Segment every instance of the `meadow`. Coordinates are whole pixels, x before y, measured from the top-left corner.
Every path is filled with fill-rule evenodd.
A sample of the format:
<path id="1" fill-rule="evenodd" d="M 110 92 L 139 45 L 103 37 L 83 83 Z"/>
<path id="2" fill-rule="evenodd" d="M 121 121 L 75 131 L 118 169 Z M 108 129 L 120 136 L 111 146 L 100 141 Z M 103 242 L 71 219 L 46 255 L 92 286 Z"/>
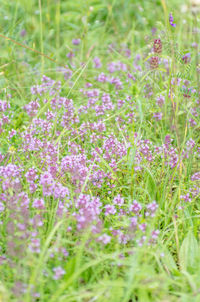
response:
<path id="1" fill-rule="evenodd" d="M 173 0 L 29 0 L 0 0 L 0 232 L 0 302 L 175 302 L 200 302 L 200 163 L 200 66 L 199 47 L 200 29 L 199 24 L 200 2 L 196 0 L 187 1 Z"/>

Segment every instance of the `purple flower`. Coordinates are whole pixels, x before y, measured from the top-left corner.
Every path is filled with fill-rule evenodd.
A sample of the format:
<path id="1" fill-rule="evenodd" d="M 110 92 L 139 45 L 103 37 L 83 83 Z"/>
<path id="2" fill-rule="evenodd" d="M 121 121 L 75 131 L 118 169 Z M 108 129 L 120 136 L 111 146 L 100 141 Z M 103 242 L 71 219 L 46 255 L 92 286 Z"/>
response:
<path id="1" fill-rule="evenodd" d="M 79 45 L 81 41 L 80 39 L 73 39 L 72 42 L 73 45 Z"/>
<path id="2" fill-rule="evenodd" d="M 0 212 L 3 212 L 5 207 L 4 206 L 2 202 L 0 202 Z"/>
<path id="3" fill-rule="evenodd" d="M 156 112 L 158 113 L 154 113 L 153 117 L 157 120 L 161 120 L 162 118 L 162 112 Z"/>
<path id="4" fill-rule="evenodd" d="M 152 31 L 152 35 L 156 35 L 155 34 L 157 30 L 158 29 L 154 27 L 150 30 Z"/>
<path id="5" fill-rule="evenodd" d="M 172 27 L 176 27 L 176 25 L 177 24 L 173 23 L 174 21 L 174 19 L 171 12 L 169 15 L 169 22 Z"/>
<path id="6" fill-rule="evenodd" d="M 165 101 L 165 100 L 164 96 L 160 95 L 161 96 L 158 96 L 156 100 L 156 104 L 160 107 L 162 107 L 164 105 Z"/>
<path id="7" fill-rule="evenodd" d="M 165 138 L 165 144 L 168 145 L 170 144 L 172 140 L 170 135 L 166 135 Z"/>
<path id="8" fill-rule="evenodd" d="M 99 241 L 106 245 L 107 244 L 111 241 L 111 237 L 109 235 L 105 234 L 102 235 L 98 237 L 98 241 Z"/>
<path id="9" fill-rule="evenodd" d="M 158 207 L 158 203 L 157 205 L 156 201 L 153 201 L 153 202 L 147 205 L 147 211 L 146 216 L 150 216 L 149 215 L 152 217 L 156 216 L 155 215 L 155 213 Z"/>
<path id="10" fill-rule="evenodd" d="M 188 192 L 186 195 L 182 195 L 181 194 L 180 199 L 185 201 L 186 202 L 191 202 L 190 194 Z"/>
<path id="11" fill-rule="evenodd" d="M 32 205 L 33 208 L 42 209 L 46 208 L 45 207 L 45 204 L 43 199 L 35 199 Z"/>
<path id="12" fill-rule="evenodd" d="M 186 64 L 190 62 L 191 60 L 191 54 L 190 53 L 186 53 L 182 58 L 183 62 Z"/>
<path id="13" fill-rule="evenodd" d="M 147 224 L 145 223 L 143 223 L 139 225 L 139 229 L 143 232 L 147 231 L 146 230 Z"/>
<path id="14" fill-rule="evenodd" d="M 21 33 L 20 31 L 20 36 L 23 37 L 27 34 L 26 30 L 24 29 L 22 29 Z"/>
<path id="15" fill-rule="evenodd" d="M 65 270 L 61 269 L 63 268 L 59 266 L 54 268 L 53 269 L 54 274 L 53 279 L 56 280 L 60 279 L 65 273 Z"/>
<path id="16" fill-rule="evenodd" d="M 94 66 L 94 68 L 98 68 L 97 69 L 102 67 L 102 65 L 99 57 L 95 57 L 93 60 Z"/>
<path id="17" fill-rule="evenodd" d="M 132 205 L 130 207 L 130 211 L 135 213 L 137 216 L 142 209 L 142 206 L 135 200 L 134 200 Z"/>
<path id="18" fill-rule="evenodd" d="M 105 208 L 105 216 L 112 215 L 113 213 L 113 216 L 116 212 L 116 210 L 114 206 L 115 205 L 107 205 L 103 208 Z"/>
<path id="19" fill-rule="evenodd" d="M 38 253 L 36 254 L 40 253 L 40 239 L 36 238 L 32 238 L 31 241 L 30 245 L 29 243 L 29 248 L 31 252 L 36 253 Z"/>
<path id="20" fill-rule="evenodd" d="M 114 196 L 113 202 L 115 205 L 122 206 L 124 203 L 124 198 L 121 197 L 119 193 L 115 198 Z"/>
<path id="21" fill-rule="evenodd" d="M 200 179 L 200 172 L 196 172 L 196 173 L 192 175 L 191 180 L 194 181 L 199 181 Z"/>

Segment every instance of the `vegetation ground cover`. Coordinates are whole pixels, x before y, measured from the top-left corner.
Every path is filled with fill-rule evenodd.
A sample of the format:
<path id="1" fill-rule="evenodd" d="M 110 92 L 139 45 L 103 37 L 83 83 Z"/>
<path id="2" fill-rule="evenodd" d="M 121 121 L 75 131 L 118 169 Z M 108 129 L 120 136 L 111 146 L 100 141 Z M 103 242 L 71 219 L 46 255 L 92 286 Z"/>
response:
<path id="1" fill-rule="evenodd" d="M 183 302 L 200 301 L 200 245 L 199 241 L 200 193 L 200 142 L 199 135 L 200 123 L 199 72 L 199 14 L 200 4 L 196 1 L 187 2 L 175 1 L 88 0 L 84 1 L 57 0 L 1 1 L 0 41 L 1 45 L 0 66 L 0 274 L 0 301 L 41 301 L 92 302 L 179 301 Z"/>

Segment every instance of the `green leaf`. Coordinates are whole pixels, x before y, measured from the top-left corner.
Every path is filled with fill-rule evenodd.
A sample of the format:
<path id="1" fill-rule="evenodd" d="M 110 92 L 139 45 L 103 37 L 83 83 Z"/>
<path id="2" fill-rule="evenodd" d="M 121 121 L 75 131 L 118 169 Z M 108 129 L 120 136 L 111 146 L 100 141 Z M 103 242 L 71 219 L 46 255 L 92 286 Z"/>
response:
<path id="1" fill-rule="evenodd" d="M 171 253 L 168 248 L 165 247 L 161 250 L 163 250 L 164 256 L 162 258 L 162 262 L 169 271 L 172 272 L 177 271 L 177 266 L 173 257 L 171 254 Z"/>
<path id="2" fill-rule="evenodd" d="M 199 253 L 199 246 L 197 241 L 192 231 L 189 231 L 187 235 L 183 241 L 181 246 L 179 255 L 181 268 L 182 270 L 193 269 L 194 269 L 197 264 Z"/>

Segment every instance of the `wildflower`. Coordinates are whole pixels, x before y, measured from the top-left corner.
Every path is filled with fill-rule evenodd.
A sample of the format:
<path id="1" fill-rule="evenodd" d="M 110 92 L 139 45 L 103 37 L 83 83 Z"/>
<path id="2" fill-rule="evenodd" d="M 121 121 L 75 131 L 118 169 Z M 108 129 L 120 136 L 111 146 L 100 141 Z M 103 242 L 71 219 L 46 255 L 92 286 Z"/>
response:
<path id="1" fill-rule="evenodd" d="M 151 69 L 155 69 L 158 68 L 159 64 L 159 58 L 156 56 L 154 56 L 150 58 L 150 67 Z"/>
<path id="2" fill-rule="evenodd" d="M 138 215 L 142 208 L 142 206 L 135 200 L 134 200 L 132 205 L 130 207 L 130 211 L 134 212 L 137 216 Z"/>
<path id="3" fill-rule="evenodd" d="M 166 135 L 165 138 L 165 144 L 168 145 L 170 144 L 173 139 L 172 140 L 170 135 Z"/>
<path id="4" fill-rule="evenodd" d="M 103 208 L 105 208 L 105 216 L 107 216 L 113 214 L 113 216 L 116 212 L 116 210 L 114 206 L 112 205 L 107 205 Z"/>
<path id="5" fill-rule="evenodd" d="M 177 24 L 173 23 L 174 21 L 174 19 L 171 12 L 169 15 L 169 22 L 172 27 L 176 27 L 176 25 Z"/>
<path id="6" fill-rule="evenodd" d="M 98 68 L 97 69 L 102 67 L 102 64 L 99 58 L 100 57 L 96 57 L 93 59 L 94 67 L 94 68 Z"/>
<path id="7" fill-rule="evenodd" d="M 154 113 L 153 117 L 157 120 L 161 120 L 162 118 L 162 112 L 156 112 L 158 113 Z"/>
<path id="8" fill-rule="evenodd" d="M 73 39 L 72 42 L 73 45 L 79 45 L 81 41 L 80 39 Z"/>
<path id="9" fill-rule="evenodd" d="M 191 60 L 191 54 L 190 53 L 186 53 L 182 58 L 182 61 L 186 64 L 190 62 Z"/>
<path id="10" fill-rule="evenodd" d="M 2 202 L 0 202 L 0 212 L 3 212 L 5 207 L 4 206 Z"/>
<path id="11" fill-rule="evenodd" d="M 156 100 L 156 104 L 160 107 L 162 107 L 164 105 L 165 101 L 165 100 L 164 96 L 160 95 L 161 96 L 158 96 Z"/>
<path id="12" fill-rule="evenodd" d="M 160 39 L 155 39 L 154 41 L 153 48 L 154 52 L 159 54 L 160 53 L 162 52 L 162 43 Z"/>
<path id="13" fill-rule="evenodd" d="M 149 215 L 152 217 L 156 216 L 155 215 L 155 213 L 158 207 L 158 205 L 154 200 L 153 202 L 147 205 L 147 211 L 146 216 L 150 216 Z"/>
<path id="14" fill-rule="evenodd" d="M 113 202 L 115 205 L 122 206 L 124 203 L 124 198 L 121 197 L 119 193 L 113 200 Z"/>
<path id="15" fill-rule="evenodd" d="M 61 269 L 63 268 L 59 266 L 58 267 L 54 267 L 53 270 L 54 274 L 53 279 L 56 280 L 60 279 L 65 273 L 65 270 Z"/>
<path id="16" fill-rule="evenodd" d="M 152 35 L 156 35 L 155 34 L 157 30 L 158 29 L 154 27 L 151 29 Z"/>
<path id="17" fill-rule="evenodd" d="M 182 195 L 181 194 L 180 199 L 185 201 L 186 202 L 191 202 L 190 194 L 188 192 L 186 195 Z"/>
<path id="18" fill-rule="evenodd" d="M 23 37 L 27 34 L 26 30 L 24 29 L 22 29 L 21 33 L 20 31 L 20 36 Z"/>
<path id="19" fill-rule="evenodd" d="M 45 204 L 43 199 L 35 199 L 32 205 L 33 208 L 42 209 L 46 208 L 45 207 Z"/>
<path id="20" fill-rule="evenodd" d="M 191 45 L 193 48 L 197 48 L 198 46 L 199 45 L 195 42 L 194 41 Z"/>
<path id="21" fill-rule="evenodd" d="M 189 121 L 191 127 L 193 127 L 198 124 L 196 122 L 195 120 L 190 118 Z"/>
<path id="22" fill-rule="evenodd" d="M 107 244 L 111 241 L 111 237 L 109 235 L 105 234 L 102 235 L 98 237 L 98 241 L 101 242 L 106 245 Z"/>
<path id="23" fill-rule="evenodd" d="M 196 172 L 196 173 L 192 175 L 191 180 L 194 181 L 199 181 L 200 179 L 200 172 Z"/>
<path id="24" fill-rule="evenodd" d="M 32 238 L 31 241 L 30 245 L 29 243 L 29 248 L 31 252 L 36 253 L 38 253 L 36 254 L 40 253 L 40 239 L 36 238 Z"/>
<path id="25" fill-rule="evenodd" d="M 149 239 L 149 244 L 153 244 L 157 242 L 156 241 L 160 232 L 159 230 L 154 230 L 153 232 L 152 230 L 150 241 Z"/>
<path id="26" fill-rule="evenodd" d="M 147 224 L 145 223 L 143 223 L 139 225 L 139 229 L 143 232 L 147 231 L 146 230 Z"/>

